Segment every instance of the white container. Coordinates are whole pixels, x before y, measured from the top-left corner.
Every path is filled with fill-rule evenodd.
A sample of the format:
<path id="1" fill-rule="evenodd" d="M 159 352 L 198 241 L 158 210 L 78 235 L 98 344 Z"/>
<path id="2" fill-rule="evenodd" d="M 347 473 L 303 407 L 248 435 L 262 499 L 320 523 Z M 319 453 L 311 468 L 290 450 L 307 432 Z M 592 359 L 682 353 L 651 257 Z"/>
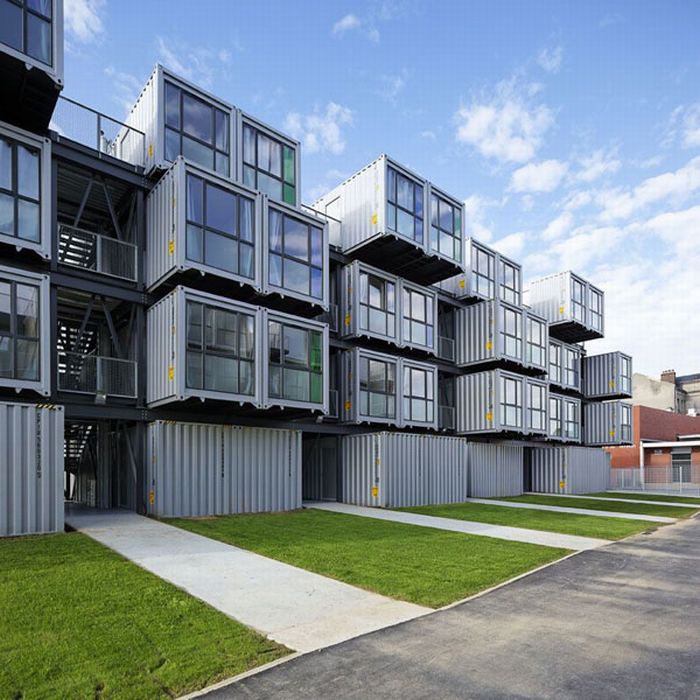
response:
<path id="1" fill-rule="evenodd" d="M 598 355 L 584 356 L 582 360 L 583 390 L 584 397 L 588 399 L 632 398 L 632 357 L 618 351 Z"/>
<path id="2" fill-rule="evenodd" d="M 498 443 L 469 442 L 469 496 L 475 498 L 488 498 L 516 496 L 523 494 L 524 471 L 523 464 L 523 447 L 518 445 Z"/>
<path id="3" fill-rule="evenodd" d="M 565 447 L 552 447 L 528 448 L 530 464 L 530 489 L 535 492 L 553 494 L 585 494 L 606 491 L 610 486 L 610 456 L 604 449 L 583 447 L 567 446 Z"/>
<path id="4" fill-rule="evenodd" d="M 610 446 L 633 445 L 632 420 L 632 405 L 619 400 L 596 403 L 589 403 L 584 406 L 584 444 L 591 446 Z"/>

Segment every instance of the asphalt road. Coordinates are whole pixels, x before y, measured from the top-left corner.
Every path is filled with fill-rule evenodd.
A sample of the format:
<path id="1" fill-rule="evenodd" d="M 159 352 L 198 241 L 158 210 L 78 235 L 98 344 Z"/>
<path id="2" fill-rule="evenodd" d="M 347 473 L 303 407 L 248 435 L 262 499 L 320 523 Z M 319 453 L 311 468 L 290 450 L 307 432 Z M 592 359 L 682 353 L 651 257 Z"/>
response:
<path id="1" fill-rule="evenodd" d="M 700 517 L 599 549 L 585 552 L 460 606 L 309 654 L 209 694 L 209 699 L 238 698 L 398 698 L 405 700 L 416 698 L 639 698 L 700 698 Z"/>

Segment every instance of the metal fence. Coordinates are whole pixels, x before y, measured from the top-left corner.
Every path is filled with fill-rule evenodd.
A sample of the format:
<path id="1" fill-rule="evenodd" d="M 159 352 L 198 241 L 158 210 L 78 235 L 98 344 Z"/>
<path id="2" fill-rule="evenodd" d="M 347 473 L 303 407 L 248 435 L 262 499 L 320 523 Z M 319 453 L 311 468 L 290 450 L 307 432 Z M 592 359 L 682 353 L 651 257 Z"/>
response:
<path id="1" fill-rule="evenodd" d="M 700 464 L 683 464 L 679 465 L 650 467 L 618 468 L 611 469 L 611 489 L 618 490 L 644 491 L 695 496 L 700 496 Z"/>
<path id="2" fill-rule="evenodd" d="M 58 385 L 59 391 L 65 391 L 125 398 L 137 398 L 137 365 L 135 361 L 94 355 L 68 352 L 59 352 L 58 357 Z"/>

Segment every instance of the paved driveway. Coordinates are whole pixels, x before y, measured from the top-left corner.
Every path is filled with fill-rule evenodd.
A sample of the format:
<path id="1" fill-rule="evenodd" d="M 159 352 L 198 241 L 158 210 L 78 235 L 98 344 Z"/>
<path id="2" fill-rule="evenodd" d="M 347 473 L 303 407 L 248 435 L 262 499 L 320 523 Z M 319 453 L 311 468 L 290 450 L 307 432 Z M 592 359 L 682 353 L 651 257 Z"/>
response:
<path id="1" fill-rule="evenodd" d="M 208 698 L 402 698 L 586 698 L 677 698 L 685 700 L 700 697 L 700 521 L 697 517 L 607 547 L 587 551 L 465 604 L 296 659 L 210 694 Z"/>

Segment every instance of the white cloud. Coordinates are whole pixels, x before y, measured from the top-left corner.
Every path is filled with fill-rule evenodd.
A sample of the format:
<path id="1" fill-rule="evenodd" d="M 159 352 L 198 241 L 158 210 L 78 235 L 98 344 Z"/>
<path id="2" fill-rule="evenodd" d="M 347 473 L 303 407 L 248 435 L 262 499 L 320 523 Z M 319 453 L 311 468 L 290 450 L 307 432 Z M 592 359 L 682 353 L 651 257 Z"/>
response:
<path id="1" fill-rule="evenodd" d="M 330 169 L 325 174 L 321 182 L 319 182 L 305 192 L 305 200 L 311 202 L 315 202 L 328 193 L 338 185 L 349 177 L 349 174 L 337 169 Z"/>
<path id="2" fill-rule="evenodd" d="M 700 101 L 689 107 L 686 111 L 683 117 L 683 142 L 686 147 L 696 147 L 700 146 Z"/>
<path id="3" fill-rule="evenodd" d="M 70 37 L 80 42 L 87 43 L 92 42 L 104 32 L 103 13 L 106 4 L 106 0 L 64 0 L 64 24 L 66 32 Z"/>
<path id="4" fill-rule="evenodd" d="M 231 53 L 225 49 L 216 50 L 208 47 L 190 45 L 179 41 L 166 39 L 158 35 L 156 41 L 158 54 L 164 65 L 180 76 L 197 84 L 206 89 L 210 88 L 218 75 L 227 72 L 231 62 Z"/>
<path id="5" fill-rule="evenodd" d="M 590 156 L 578 159 L 578 163 L 582 168 L 576 173 L 575 178 L 580 181 L 587 182 L 591 182 L 607 174 L 613 174 L 619 170 L 622 163 L 611 154 L 606 154 L 604 150 L 600 149 L 593 152 Z"/>
<path id="6" fill-rule="evenodd" d="M 554 159 L 550 159 L 536 163 L 530 163 L 514 171 L 511 178 L 509 189 L 516 192 L 551 192 L 557 188 L 568 171 L 568 164 Z"/>
<path id="7" fill-rule="evenodd" d="M 425 130 L 421 132 L 420 133 L 421 138 L 428 139 L 426 140 L 434 141 L 438 138 L 435 132 L 431 130 Z"/>
<path id="8" fill-rule="evenodd" d="M 342 37 L 348 32 L 355 31 L 359 31 L 372 42 L 377 43 L 380 39 L 379 31 L 371 24 L 362 20 L 356 15 L 349 13 L 344 16 L 333 24 L 332 31 L 333 35 Z"/>
<path id="9" fill-rule="evenodd" d="M 613 250 L 626 234 L 625 230 L 614 226 L 599 227 L 587 226 L 578 227 L 566 238 L 555 241 L 548 251 L 557 261 L 556 269 L 563 270 L 567 269 L 582 270 L 596 260 L 609 256 Z"/>
<path id="10" fill-rule="evenodd" d="M 353 124 L 353 112 L 348 108 L 331 101 L 326 105 L 325 112 L 315 109 L 313 113 L 305 115 L 295 112 L 288 113 L 285 122 L 285 129 L 295 138 L 301 141 L 307 153 L 323 152 L 324 151 L 337 155 L 343 152 L 346 144 L 342 132 L 342 126 L 349 126 Z"/>
<path id="11" fill-rule="evenodd" d="M 468 105 L 462 105 L 455 115 L 457 141 L 474 147 L 484 156 L 508 162 L 525 162 L 531 159 L 541 145 L 544 135 L 554 122 L 554 113 L 545 104 L 534 104 L 526 89 L 520 88 L 514 80 L 499 82 L 493 94 L 475 99 Z"/>
<path id="12" fill-rule="evenodd" d="M 109 66 L 104 71 L 105 75 L 112 80 L 113 84 L 112 99 L 118 103 L 123 110 L 127 113 L 131 110 L 143 86 L 144 81 L 128 73 L 117 71 L 113 66 Z"/>
<path id="13" fill-rule="evenodd" d="M 517 232 L 508 235 L 490 244 L 494 248 L 502 254 L 512 258 L 516 258 L 523 252 L 528 235 L 524 232 Z"/>
<path id="14" fill-rule="evenodd" d="M 558 46 L 550 50 L 545 48 L 539 51 L 537 58 L 537 62 L 542 69 L 549 73 L 555 74 L 559 72 L 561 66 L 563 55 L 563 50 L 561 46 Z"/>
<path id="15" fill-rule="evenodd" d="M 593 194 L 586 190 L 576 190 L 569 193 L 564 200 L 563 205 L 564 209 L 572 211 L 588 205 L 593 201 Z"/>
<path id="16" fill-rule="evenodd" d="M 571 211 L 565 210 L 560 215 L 550 222 L 543 232 L 541 237 L 545 240 L 554 240 L 560 238 L 570 230 L 574 221 L 574 217 Z"/>
<path id="17" fill-rule="evenodd" d="M 644 222 L 643 227 L 657 234 L 672 249 L 681 257 L 692 253 L 700 256 L 700 204 L 684 210 L 662 213 Z"/>
<path id="18" fill-rule="evenodd" d="M 380 87 L 376 93 L 384 100 L 391 103 L 395 103 L 399 95 L 405 87 L 408 75 L 407 69 L 402 69 L 401 72 L 395 75 L 386 75 L 380 76 Z"/>
<path id="19" fill-rule="evenodd" d="M 492 227 L 486 221 L 486 213 L 487 209 L 498 204 L 495 200 L 487 199 L 474 193 L 464 200 L 465 231 L 467 236 L 473 237 L 485 243 L 489 242 L 493 237 Z"/>

